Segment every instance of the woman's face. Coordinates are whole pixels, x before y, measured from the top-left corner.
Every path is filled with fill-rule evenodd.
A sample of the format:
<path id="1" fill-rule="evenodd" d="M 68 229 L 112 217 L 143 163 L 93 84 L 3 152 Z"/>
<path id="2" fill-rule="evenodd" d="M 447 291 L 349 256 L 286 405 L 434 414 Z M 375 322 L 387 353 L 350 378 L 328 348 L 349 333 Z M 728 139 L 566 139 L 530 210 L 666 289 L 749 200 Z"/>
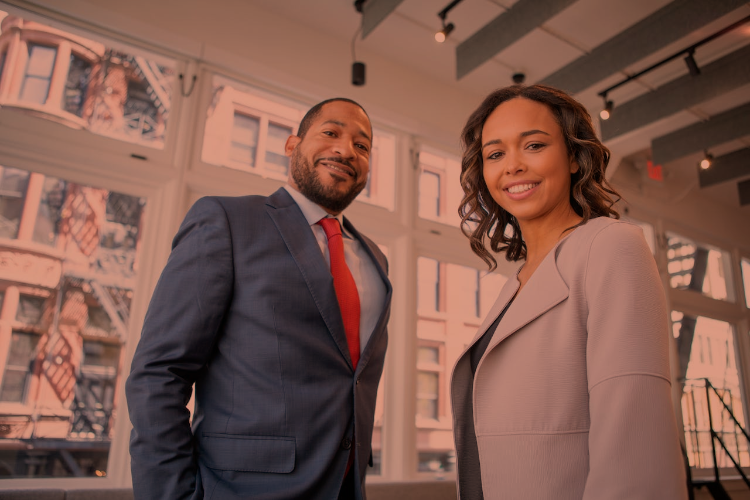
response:
<path id="1" fill-rule="evenodd" d="M 571 174 L 578 170 L 578 165 L 569 155 L 561 129 L 547 105 L 524 98 L 518 97 L 502 103 L 490 115 L 483 126 L 481 140 L 482 144 L 483 176 L 492 197 L 500 206 L 515 217 L 522 226 L 526 222 L 560 216 L 564 221 L 572 210 L 569 199 L 570 194 Z"/>

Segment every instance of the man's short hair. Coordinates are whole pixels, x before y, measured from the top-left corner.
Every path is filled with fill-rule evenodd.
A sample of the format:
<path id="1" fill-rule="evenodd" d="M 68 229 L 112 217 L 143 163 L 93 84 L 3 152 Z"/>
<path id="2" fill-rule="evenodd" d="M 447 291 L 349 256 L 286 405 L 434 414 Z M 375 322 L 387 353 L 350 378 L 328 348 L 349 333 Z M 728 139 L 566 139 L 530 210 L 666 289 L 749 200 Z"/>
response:
<path id="1" fill-rule="evenodd" d="M 303 139 L 313 122 L 319 115 L 323 107 L 327 104 L 339 101 L 349 103 L 357 106 L 364 112 L 368 119 L 368 122 L 370 120 L 369 116 L 364 108 L 358 102 L 347 98 L 337 97 L 335 98 L 327 99 L 313 106 L 305 115 L 300 123 L 297 134 L 298 137 Z M 371 134 L 372 132 L 372 126 L 370 122 Z"/>

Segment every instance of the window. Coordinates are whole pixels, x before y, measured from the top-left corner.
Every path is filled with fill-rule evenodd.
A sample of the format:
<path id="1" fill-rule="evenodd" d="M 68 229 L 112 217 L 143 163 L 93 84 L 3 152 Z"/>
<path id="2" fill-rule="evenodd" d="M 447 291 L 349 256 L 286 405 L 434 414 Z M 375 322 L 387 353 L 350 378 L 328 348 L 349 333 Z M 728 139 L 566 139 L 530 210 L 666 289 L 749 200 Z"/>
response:
<path id="1" fill-rule="evenodd" d="M 427 170 L 423 170 L 420 176 L 420 198 L 419 213 L 420 217 L 437 219 L 441 217 L 445 211 L 442 205 L 444 203 L 443 196 L 441 196 L 441 175 L 435 172 Z"/>
<path id="2" fill-rule="evenodd" d="M 232 137 L 230 153 L 230 160 L 237 162 L 242 163 L 251 167 L 255 167 L 256 153 L 258 143 L 259 127 L 259 119 L 234 112 L 234 123 L 231 136 Z"/>
<path id="3" fill-rule="evenodd" d="M 59 232 L 59 226 L 62 214 L 62 206 L 66 193 L 66 181 L 53 177 L 45 177 L 42 188 L 34 231 L 32 240 L 50 246 L 55 246 Z"/>
<path id="4" fill-rule="evenodd" d="M 419 257 L 417 270 L 418 280 L 418 309 L 421 311 L 441 311 L 441 266 L 439 262 L 435 260 L 422 257 Z"/>
<path id="5" fill-rule="evenodd" d="M 117 411 L 116 387 L 121 383 L 120 361 L 123 345 L 128 339 L 128 328 L 138 266 L 137 256 L 146 207 L 146 199 L 15 169 L 16 180 L 21 172 L 34 179 L 35 191 L 30 188 L 26 203 L 19 204 L 18 219 L 36 221 L 29 225 L 29 236 L 39 243 L 54 245 L 54 253 L 20 246 L 2 256 L 10 269 L 22 268 L 23 272 L 2 275 L 5 307 L 0 308 L 0 324 L 12 325 L 12 335 L 0 336 L 0 352 L 8 352 L 6 361 L 0 367 L 3 378 L 0 395 L 0 475 L 8 477 L 107 476 L 110 448 L 117 418 L 125 413 Z M 0 244 L 12 236 L 0 235 Z M 24 403 L 29 410 L 19 409 L 18 403 Z"/>
<path id="6" fill-rule="evenodd" d="M 459 227 L 460 221 L 458 210 L 463 194 L 459 181 L 461 167 L 458 159 L 422 150 L 419 154 L 420 169 L 419 188 L 419 217 Z"/>
<path id="7" fill-rule="evenodd" d="M 440 362 L 440 347 L 435 345 L 423 345 L 418 347 L 417 364 L 418 371 L 417 378 L 417 419 L 429 419 L 438 420 L 439 414 L 439 408 L 438 403 L 439 397 L 440 373 L 443 369 Z"/>
<path id="8" fill-rule="evenodd" d="M 11 342 L 0 391 L 0 402 L 11 402 L 26 403 L 27 391 L 37 356 L 36 348 L 39 342 L 39 335 L 33 333 L 13 332 L 11 338 Z"/>
<path id="9" fill-rule="evenodd" d="M 452 433 L 452 419 L 449 407 L 449 374 L 458 357 L 475 336 L 481 321 L 495 301 L 506 278 L 498 273 L 487 274 L 474 268 L 443 262 L 419 256 L 417 264 L 417 360 L 416 373 L 417 379 L 416 412 L 418 471 L 440 477 L 455 470 L 455 454 Z"/>
<path id="10" fill-rule="evenodd" d="M 731 279 L 731 259 L 727 252 L 711 246 L 697 243 L 681 236 L 671 233 L 667 233 L 667 246 L 668 270 L 670 278 L 670 284 L 672 288 L 694 291 L 718 300 L 734 301 L 734 296 Z"/>
<path id="11" fill-rule="evenodd" d="M 68 112 L 74 114 L 79 117 L 83 117 L 83 111 L 86 94 L 89 85 L 89 81 L 92 67 L 90 63 L 84 59 L 72 53 L 70 59 L 70 64 L 63 99 L 63 109 Z"/>
<path id="12" fill-rule="evenodd" d="M 118 50 L 89 39 L 35 21 L 19 23 L 20 38 L 27 43 L 10 44 L 7 50 L 21 50 L 18 54 L 6 54 L 6 60 L 26 60 L 26 66 L 20 71 L 10 66 L 2 70 L 2 77 L 22 82 L 16 102 L 12 102 L 14 112 L 24 112 L 31 107 L 36 117 L 41 117 L 79 129 L 83 128 L 93 133 L 161 149 L 164 145 L 166 129 L 171 107 L 171 97 L 175 61 L 162 57 Z"/>
<path id="13" fill-rule="evenodd" d="M 740 382 L 741 377 L 736 358 L 734 330 L 729 323 L 702 316 L 693 316 L 677 311 L 671 311 L 673 334 L 677 341 L 679 360 L 679 379 L 685 382 L 682 400 L 682 411 L 688 457 L 693 468 L 713 468 L 713 463 L 709 422 L 728 447 L 732 456 L 746 466 L 750 465 L 747 442 L 719 400 L 719 395 L 741 425 L 745 425 Z M 717 462 L 720 467 L 733 467 L 729 458 L 717 445 Z M 704 379 L 708 379 L 717 392 L 706 391 Z M 708 404 L 712 406 L 710 423 Z"/>
<path id="14" fill-rule="evenodd" d="M 293 132 L 291 127 L 287 127 L 273 123 L 269 123 L 267 143 L 266 144 L 266 164 L 268 169 L 283 175 L 287 175 L 289 166 L 289 159 L 285 154 L 285 145 L 288 138 Z"/>
<path id="15" fill-rule="evenodd" d="M 28 44 L 28 60 L 19 99 L 24 101 L 42 105 L 46 103 L 48 95 L 57 52 L 56 48 L 39 45 Z"/>
<path id="16" fill-rule="evenodd" d="M 42 317 L 44 312 L 45 298 L 34 296 L 20 295 L 15 320 L 31 327 L 40 327 L 42 322 Z"/>
<path id="17" fill-rule="evenodd" d="M 8 238 L 12 239 L 17 237 L 22 212 L 23 212 L 26 193 L 29 177 L 29 173 L 21 170 L 0 166 L 0 238 Z"/>
<path id="18" fill-rule="evenodd" d="M 746 306 L 748 308 L 750 308 L 750 259 L 743 258 L 741 261 L 742 276 L 744 285 L 744 291 Z"/>

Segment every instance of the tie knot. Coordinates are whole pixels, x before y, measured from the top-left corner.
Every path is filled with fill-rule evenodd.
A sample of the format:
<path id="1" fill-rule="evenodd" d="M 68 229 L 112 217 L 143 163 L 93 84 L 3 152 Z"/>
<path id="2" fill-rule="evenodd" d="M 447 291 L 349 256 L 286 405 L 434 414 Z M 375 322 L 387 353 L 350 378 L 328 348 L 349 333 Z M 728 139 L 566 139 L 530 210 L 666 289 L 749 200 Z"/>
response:
<path id="1" fill-rule="evenodd" d="M 328 239 L 331 239 L 331 237 L 342 234 L 340 225 L 338 219 L 334 218 L 326 217 L 321 219 L 318 223 L 323 229 Z"/>

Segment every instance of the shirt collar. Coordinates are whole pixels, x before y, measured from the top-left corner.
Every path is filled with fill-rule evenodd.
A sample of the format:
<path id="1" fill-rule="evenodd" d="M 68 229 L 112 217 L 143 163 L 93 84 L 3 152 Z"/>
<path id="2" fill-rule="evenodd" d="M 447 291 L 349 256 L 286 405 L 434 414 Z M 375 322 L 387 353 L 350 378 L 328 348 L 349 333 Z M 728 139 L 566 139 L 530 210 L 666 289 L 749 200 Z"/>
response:
<path id="1" fill-rule="evenodd" d="M 309 199 L 290 185 L 288 184 L 283 186 L 296 202 L 300 208 L 309 225 L 313 226 L 320 220 L 325 217 L 334 217 L 327 212 L 321 207 Z M 342 230 L 344 233 L 343 216 L 341 213 L 335 217 L 340 223 Z"/>

